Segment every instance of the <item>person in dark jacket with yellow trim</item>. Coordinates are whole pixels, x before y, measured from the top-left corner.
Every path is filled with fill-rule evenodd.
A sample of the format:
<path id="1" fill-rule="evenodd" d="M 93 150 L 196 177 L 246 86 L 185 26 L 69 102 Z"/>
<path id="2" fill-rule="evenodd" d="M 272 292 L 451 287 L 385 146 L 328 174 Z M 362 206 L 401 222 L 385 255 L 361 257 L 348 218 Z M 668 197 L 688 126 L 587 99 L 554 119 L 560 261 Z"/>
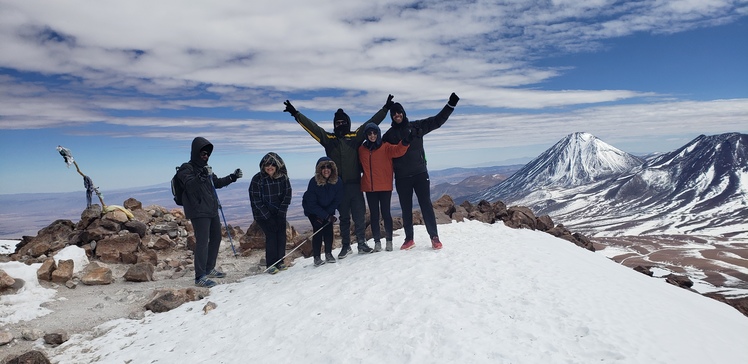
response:
<path id="1" fill-rule="evenodd" d="M 344 185 L 344 196 L 339 207 L 340 217 L 340 227 L 342 247 L 337 259 L 342 259 L 351 253 L 350 220 L 353 215 L 357 245 L 359 253 L 369 253 L 374 251 L 366 244 L 365 233 L 365 204 L 363 195 L 360 189 L 361 168 L 359 162 L 358 149 L 365 137 L 363 126 L 368 123 L 380 124 L 386 116 L 392 103 L 393 96 L 389 95 L 386 103 L 370 120 L 358 127 L 355 131 L 351 132 L 351 119 L 342 109 L 338 109 L 333 117 L 334 133 L 330 133 L 296 110 L 288 100 L 284 101 L 285 108 L 284 112 L 289 112 L 302 127 L 318 142 L 324 147 L 327 156 L 333 160 L 337 166 Z"/>
<path id="2" fill-rule="evenodd" d="M 430 197 L 430 183 L 422 137 L 443 125 L 454 110 L 459 98 L 456 94 L 452 93 L 447 104 L 437 115 L 421 120 L 409 121 L 401 104 L 395 102 L 390 111 L 392 122 L 391 127 L 383 136 L 384 141 L 391 144 L 399 144 L 403 139 L 411 138 L 410 146 L 403 156 L 393 159 L 393 164 L 395 176 L 395 185 L 403 215 L 403 225 L 406 235 L 404 244 L 401 246 L 401 250 L 407 250 L 415 247 L 413 228 L 412 207 L 412 197 L 415 192 L 432 245 L 433 249 L 442 249 L 442 244 L 438 236 L 436 220 Z"/>
<path id="3" fill-rule="evenodd" d="M 270 152 L 263 157 L 259 165 L 261 171 L 253 176 L 248 189 L 252 213 L 255 221 L 259 224 L 265 235 L 266 239 L 265 244 L 267 273 L 274 274 L 287 268 L 282 259 L 285 255 L 286 237 L 286 218 L 292 195 L 292 189 L 285 164 L 281 157 L 274 152 Z"/>
<path id="4" fill-rule="evenodd" d="M 213 150 L 213 144 L 203 137 L 197 137 L 192 141 L 190 161 L 181 165 L 177 173 L 177 177 L 182 183 L 184 187 L 182 198 L 185 215 L 192 223 L 196 242 L 194 252 L 195 285 L 205 287 L 211 287 L 217 284 L 209 278 L 225 278 L 225 273 L 215 269 L 221 240 L 221 224 L 218 212 L 219 202 L 215 188 L 222 188 L 242 177 L 242 169 L 237 169 L 230 175 L 220 178 L 215 175 L 208 164 L 208 160 Z"/>
<path id="5" fill-rule="evenodd" d="M 312 250 L 315 267 L 327 263 L 335 263 L 336 261 L 332 254 L 333 236 L 333 224 L 336 220 L 335 213 L 339 206 L 344 193 L 342 180 L 339 176 L 336 164 L 328 157 L 321 157 L 316 164 L 314 177 L 310 179 L 307 189 L 303 195 L 302 206 L 305 214 L 309 219 L 314 231 L 319 231 L 312 239 Z M 325 244 L 325 261 L 320 258 L 323 239 Z"/>

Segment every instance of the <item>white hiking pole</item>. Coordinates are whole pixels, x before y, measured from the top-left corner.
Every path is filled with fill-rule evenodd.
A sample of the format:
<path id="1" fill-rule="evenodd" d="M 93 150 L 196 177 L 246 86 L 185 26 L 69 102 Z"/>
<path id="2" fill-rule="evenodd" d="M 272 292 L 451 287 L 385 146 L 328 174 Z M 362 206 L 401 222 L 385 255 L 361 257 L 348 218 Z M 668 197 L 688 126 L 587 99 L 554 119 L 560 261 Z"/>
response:
<path id="1" fill-rule="evenodd" d="M 323 229 L 331 222 L 327 221 L 325 224 L 312 234 L 305 239 L 298 245 L 288 253 L 268 267 L 261 273 L 266 273 L 269 269 L 279 262 L 282 261 L 291 254 L 304 244 L 307 241 L 322 230 Z"/>
<path id="2" fill-rule="evenodd" d="M 235 258 L 238 258 L 232 239 L 232 237 L 226 220 L 219 197 L 218 198 L 217 190 L 214 185 L 212 175 L 211 175 L 207 177 L 209 178 L 211 182 L 211 186 L 213 187 L 214 195 L 216 198 L 217 203 L 218 201 L 218 206 L 222 216 L 226 229 L 227 234 L 229 238 L 230 244 Z"/>

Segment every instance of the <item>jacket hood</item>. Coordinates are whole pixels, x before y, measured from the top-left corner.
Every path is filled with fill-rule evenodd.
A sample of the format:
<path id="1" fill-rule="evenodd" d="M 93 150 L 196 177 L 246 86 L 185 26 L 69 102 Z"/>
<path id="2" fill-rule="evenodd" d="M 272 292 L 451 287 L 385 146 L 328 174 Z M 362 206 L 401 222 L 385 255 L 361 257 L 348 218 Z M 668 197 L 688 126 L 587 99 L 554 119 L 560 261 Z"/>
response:
<path id="1" fill-rule="evenodd" d="M 364 131 L 365 139 L 363 143 L 366 148 L 371 149 L 375 149 L 381 146 L 382 140 L 381 130 L 376 124 L 372 123 L 365 124 Z M 377 139 L 373 144 L 368 138 L 368 134 L 370 130 L 375 130 L 377 134 Z"/>
<path id="2" fill-rule="evenodd" d="M 320 157 L 315 166 L 315 181 L 318 186 L 322 186 L 328 183 L 332 184 L 336 184 L 338 181 L 338 170 L 336 164 L 328 157 Z M 330 177 L 326 179 L 322 174 L 322 165 L 326 163 L 330 163 L 332 167 Z"/>
<path id="3" fill-rule="evenodd" d="M 212 153 L 213 149 L 213 145 L 206 139 L 202 137 L 197 137 L 193 139 L 191 146 L 191 150 L 190 161 L 196 164 L 201 167 L 207 165 L 207 162 L 203 160 L 200 156 L 200 152 L 203 150 L 209 151 L 207 152 Z"/>
<path id="4" fill-rule="evenodd" d="M 403 125 L 407 123 L 408 122 L 407 115 L 403 107 L 400 103 L 396 102 L 395 102 L 390 109 L 390 112 L 391 120 L 395 113 L 399 112 L 403 114 L 403 121 L 399 124 L 395 123 L 393 119 L 391 124 L 392 126 L 399 125 Z"/>
<path id="5" fill-rule="evenodd" d="M 263 174 L 268 175 L 264 170 L 264 165 L 271 164 L 276 166 L 276 171 L 272 177 L 274 179 L 279 179 L 288 176 L 287 169 L 284 162 L 281 157 L 277 154 L 273 152 L 269 152 L 262 158 L 259 164 L 260 172 Z"/>

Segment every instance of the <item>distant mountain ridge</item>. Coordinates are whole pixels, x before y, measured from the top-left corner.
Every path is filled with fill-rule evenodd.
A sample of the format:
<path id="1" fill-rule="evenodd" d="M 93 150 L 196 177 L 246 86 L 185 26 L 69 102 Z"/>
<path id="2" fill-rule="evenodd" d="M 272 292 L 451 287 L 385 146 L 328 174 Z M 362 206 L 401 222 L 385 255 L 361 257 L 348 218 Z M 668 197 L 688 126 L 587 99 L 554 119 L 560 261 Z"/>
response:
<path id="1" fill-rule="evenodd" d="M 701 135 L 675 151 L 659 155 L 645 161 L 605 148 L 586 133 L 576 133 L 568 136 L 505 181 L 483 193 L 472 196 L 471 201 L 483 199 L 528 206 L 539 214 L 547 214 L 568 226 L 591 235 L 682 234 L 710 234 L 720 236 L 748 235 L 748 134 L 730 133 L 712 136 Z M 596 147 L 581 147 L 590 141 L 594 141 Z M 568 177 L 560 177 L 555 173 L 570 173 Z"/>

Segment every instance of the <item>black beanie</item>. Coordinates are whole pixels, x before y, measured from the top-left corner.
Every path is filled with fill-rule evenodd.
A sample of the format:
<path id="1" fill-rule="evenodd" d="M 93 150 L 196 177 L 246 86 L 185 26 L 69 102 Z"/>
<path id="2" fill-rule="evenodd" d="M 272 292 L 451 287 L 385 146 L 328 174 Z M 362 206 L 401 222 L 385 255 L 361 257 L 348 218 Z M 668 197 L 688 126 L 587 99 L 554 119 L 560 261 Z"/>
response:
<path id="1" fill-rule="evenodd" d="M 390 111 L 390 116 L 393 117 L 395 113 L 399 112 L 403 114 L 403 118 L 404 120 L 406 119 L 406 115 L 405 111 L 403 107 L 400 103 L 396 102 L 391 106 Z"/>
<path id="2" fill-rule="evenodd" d="M 340 120 L 344 120 L 349 126 L 351 122 L 351 121 L 349 116 L 343 111 L 344 110 L 340 108 L 335 112 L 333 122 Z"/>

